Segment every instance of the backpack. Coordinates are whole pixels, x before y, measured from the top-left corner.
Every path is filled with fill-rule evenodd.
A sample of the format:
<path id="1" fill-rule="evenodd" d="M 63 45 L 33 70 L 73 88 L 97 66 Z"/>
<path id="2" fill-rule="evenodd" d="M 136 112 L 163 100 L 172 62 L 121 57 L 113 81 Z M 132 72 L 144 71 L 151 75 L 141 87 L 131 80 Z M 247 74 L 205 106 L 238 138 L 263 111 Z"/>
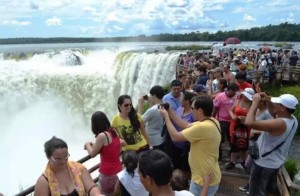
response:
<path id="1" fill-rule="evenodd" d="M 248 132 L 248 128 L 244 125 L 240 123 L 239 122 L 235 129 L 233 133 L 233 140 L 234 144 L 238 149 L 243 150 L 247 150 L 248 148 L 248 139 L 249 137 Z"/>

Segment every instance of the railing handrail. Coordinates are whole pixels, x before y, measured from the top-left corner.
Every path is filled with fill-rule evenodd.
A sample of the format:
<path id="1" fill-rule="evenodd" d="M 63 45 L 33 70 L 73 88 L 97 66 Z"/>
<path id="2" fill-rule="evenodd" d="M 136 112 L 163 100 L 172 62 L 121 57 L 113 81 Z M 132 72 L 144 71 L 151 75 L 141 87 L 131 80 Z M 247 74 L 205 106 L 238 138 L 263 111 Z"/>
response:
<path id="1" fill-rule="evenodd" d="M 35 185 L 34 185 L 30 187 L 15 195 L 16 196 L 24 196 L 32 193 L 33 191 L 34 193 Z M 82 164 L 83 163 L 89 160 L 90 159 L 91 159 L 90 155 L 88 155 L 78 160 L 77 162 Z M 99 167 L 99 163 L 89 169 L 88 170 L 89 173 L 91 173 L 98 169 Z M 93 179 L 94 181 L 95 183 L 97 180 L 97 178 Z"/>

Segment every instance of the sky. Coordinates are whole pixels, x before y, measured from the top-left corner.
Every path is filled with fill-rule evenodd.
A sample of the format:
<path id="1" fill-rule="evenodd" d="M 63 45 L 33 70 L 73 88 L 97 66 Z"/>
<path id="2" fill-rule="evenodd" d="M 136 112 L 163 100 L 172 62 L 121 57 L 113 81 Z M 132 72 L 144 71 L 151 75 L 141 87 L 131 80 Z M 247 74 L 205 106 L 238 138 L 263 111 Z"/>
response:
<path id="1" fill-rule="evenodd" d="M 127 36 L 150 35 L 164 33 L 171 33 L 208 32 L 213 33 L 220 30 L 224 31 L 242 29 L 248 29 L 252 27 L 259 27 L 271 24 L 275 25 L 285 22 L 300 24 L 300 0 L 0 0 L 0 38 L 33 37 L 106 37 Z"/>

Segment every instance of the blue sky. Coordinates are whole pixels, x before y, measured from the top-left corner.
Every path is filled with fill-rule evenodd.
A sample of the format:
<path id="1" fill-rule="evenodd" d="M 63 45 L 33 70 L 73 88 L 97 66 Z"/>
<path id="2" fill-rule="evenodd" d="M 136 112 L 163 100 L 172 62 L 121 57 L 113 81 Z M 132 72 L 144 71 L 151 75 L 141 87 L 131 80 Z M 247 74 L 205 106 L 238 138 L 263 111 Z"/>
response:
<path id="1" fill-rule="evenodd" d="M 202 32 L 207 31 L 212 33 L 220 30 L 224 31 L 228 30 L 247 29 L 256 26 L 265 26 L 271 24 L 279 24 L 283 22 L 296 23 L 300 23 L 300 0 L 182 0 L 0 0 L 0 38 L 29 37 L 105 37 L 147 35 L 163 33 L 184 33 L 194 31 Z"/>

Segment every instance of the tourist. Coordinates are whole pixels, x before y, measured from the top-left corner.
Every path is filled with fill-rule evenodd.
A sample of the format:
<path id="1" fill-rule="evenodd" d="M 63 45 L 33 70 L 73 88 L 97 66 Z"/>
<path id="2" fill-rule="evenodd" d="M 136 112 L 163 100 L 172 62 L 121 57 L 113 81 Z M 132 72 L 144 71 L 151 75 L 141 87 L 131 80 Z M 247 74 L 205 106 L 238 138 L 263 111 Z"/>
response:
<path id="1" fill-rule="evenodd" d="M 244 121 L 247 114 L 252 103 L 252 97 L 255 93 L 253 89 L 251 88 L 246 88 L 241 94 L 241 99 L 237 99 L 232 107 L 229 112 L 230 116 L 231 116 L 230 129 L 230 154 L 231 152 L 230 162 L 226 165 L 225 170 L 229 170 L 234 168 L 239 156 L 242 160 L 241 165 L 244 167 L 247 156 L 248 144 L 249 135 L 250 129 L 244 125 Z"/>
<path id="2" fill-rule="evenodd" d="M 34 195 L 37 196 L 43 196 L 47 195 L 58 196 L 63 195 L 80 196 L 84 196 L 87 194 L 93 196 L 101 196 L 100 191 L 98 187 L 94 182 L 86 168 L 82 164 L 68 160 L 70 155 L 68 151 L 68 147 L 66 142 L 54 136 L 44 144 L 44 149 L 48 162 L 45 169 L 43 173 L 38 179 L 35 186 Z"/>
<path id="3" fill-rule="evenodd" d="M 139 161 L 138 168 L 140 176 L 140 180 L 144 186 L 147 191 L 153 196 L 193 196 L 193 194 L 185 190 L 179 191 L 174 191 L 171 189 L 170 182 L 172 175 L 173 170 L 171 161 L 169 157 L 163 152 L 159 150 L 151 150 L 141 154 Z"/>
<path id="4" fill-rule="evenodd" d="M 177 108 L 181 106 L 182 87 L 182 83 L 178 80 L 173 80 L 171 83 L 171 92 L 170 92 L 163 97 L 162 101 L 165 103 L 169 103 L 171 109 L 176 111 Z"/>
<path id="5" fill-rule="evenodd" d="M 212 71 L 209 71 L 208 74 L 208 79 L 206 83 L 207 94 L 210 95 L 212 94 L 212 83 L 214 79 L 214 76 Z"/>
<path id="6" fill-rule="evenodd" d="M 185 141 L 189 141 L 190 143 L 189 164 L 191 169 L 191 173 L 192 177 L 189 190 L 191 192 L 195 195 L 200 195 L 203 189 L 205 184 L 203 177 L 213 172 L 214 178 L 210 184 L 209 183 L 208 194 L 210 196 L 215 195 L 218 189 L 221 178 L 221 173 L 220 168 L 218 162 L 219 150 L 219 146 L 221 141 L 220 126 L 217 120 L 212 117 L 213 107 L 213 100 L 207 95 L 203 95 L 195 98 L 192 104 L 193 116 L 196 118 L 197 122 L 189 123 L 183 120 L 176 118 L 172 119 L 177 125 L 183 129 L 181 132 L 177 132 L 177 131 L 173 125 L 171 119 L 172 115 L 169 116 L 168 111 L 160 107 L 160 113 L 164 116 L 167 127 L 172 140 L 175 142 Z"/>
<path id="7" fill-rule="evenodd" d="M 223 72 L 222 68 L 218 67 L 216 68 L 213 70 L 212 70 L 214 77 L 214 79 L 212 83 L 211 95 L 213 96 L 214 94 L 218 93 L 218 84 L 220 79 L 223 78 Z"/>
<path id="8" fill-rule="evenodd" d="M 117 196 L 147 196 L 150 194 L 145 189 L 142 183 L 141 183 L 139 174 L 137 170 L 138 162 L 138 154 L 134 151 L 125 151 L 122 155 L 122 161 L 125 167 L 122 171 L 117 174 L 118 178 L 118 180 L 115 187 L 114 195 Z"/>
<path id="9" fill-rule="evenodd" d="M 144 124 L 142 118 L 136 111 L 132 105 L 132 98 L 128 95 L 122 95 L 118 97 L 117 106 L 120 114 L 115 115 L 112 120 L 112 127 L 116 128 L 119 136 L 121 139 L 122 151 L 133 150 L 139 152 L 145 151 L 152 147 L 148 136 L 145 130 Z"/>
<path id="10" fill-rule="evenodd" d="M 268 101 L 262 100 L 259 104 L 255 115 L 255 119 L 258 120 L 264 120 L 273 119 L 274 117 L 274 109 L 272 104 Z M 253 141 L 257 141 L 258 138 L 262 132 L 262 131 L 251 129 L 249 137 L 249 139 Z M 252 159 L 250 155 L 248 155 L 248 156 L 245 163 L 246 172 L 249 174 L 250 174 L 253 163 L 254 160 Z M 246 192 L 249 192 L 249 184 L 248 182 L 245 186 L 239 187 L 239 190 Z M 265 93 L 260 93 L 263 94 Z M 257 90 L 256 92 L 258 92 Z"/>
<path id="11" fill-rule="evenodd" d="M 204 65 L 200 65 L 196 70 L 197 81 L 196 84 L 199 84 L 206 85 L 206 83 L 208 79 L 207 70 L 205 66 Z"/>
<path id="12" fill-rule="evenodd" d="M 223 75 L 225 79 L 226 79 L 228 83 L 235 83 L 236 81 L 234 74 L 230 71 L 230 67 L 227 62 L 226 64 L 225 62 L 224 67 L 224 71 Z"/>
<path id="13" fill-rule="evenodd" d="M 193 92 L 197 93 L 199 95 L 206 95 L 208 91 L 208 90 L 205 85 L 201 84 L 198 84 L 193 87 Z"/>
<path id="14" fill-rule="evenodd" d="M 247 82 L 246 83 L 247 78 L 247 74 L 244 72 L 238 72 L 235 76 L 237 83 L 237 84 L 239 88 L 239 92 L 245 91 L 243 90 L 247 88 L 252 88 L 252 84 L 251 84 Z"/>
<path id="15" fill-rule="evenodd" d="M 225 142 L 225 135 L 228 142 L 229 141 L 230 143 L 230 125 L 231 117 L 229 112 L 236 100 L 236 93 L 238 90 L 238 86 L 234 83 L 229 83 L 227 87 L 226 91 L 219 94 L 215 97 L 214 101 L 214 105 L 213 116 L 219 121 L 221 129 L 221 133 L 222 137 L 221 140 L 221 144 Z M 221 146 L 220 144 L 219 156 L 219 160 L 222 160 L 222 153 Z"/>
<path id="16" fill-rule="evenodd" d="M 253 102 L 245 120 L 245 125 L 250 126 L 254 129 L 263 131 L 257 141 L 260 157 L 255 160 L 251 170 L 250 179 L 250 189 L 249 191 L 251 196 L 265 196 L 268 192 L 273 193 L 277 190 L 277 185 L 276 181 L 279 168 L 282 166 L 287 158 L 289 149 L 293 138 L 298 127 L 298 121 L 293 114 L 297 108 L 298 104 L 297 98 L 290 94 L 284 94 L 279 97 L 271 97 L 264 94 L 255 94 L 253 98 Z M 276 115 L 276 119 L 262 120 L 256 120 L 255 115 L 261 100 L 270 101 L 274 103 L 274 111 Z"/>
<path id="17" fill-rule="evenodd" d="M 138 113 L 142 115 L 142 118 L 145 125 L 145 129 L 150 141 L 154 149 L 159 149 L 164 151 L 165 149 L 164 143 L 165 137 L 162 136 L 162 132 L 164 125 L 164 120 L 157 109 L 159 105 L 163 104 L 162 99 L 165 94 L 163 87 L 156 85 L 157 86 L 153 86 L 150 90 L 150 95 L 147 99 L 148 103 L 152 105 L 149 109 L 148 108 L 144 114 L 143 113 L 143 109 L 145 98 L 145 96 L 139 98 L 138 103 Z"/>
<path id="18" fill-rule="evenodd" d="M 179 169 L 183 171 L 188 175 L 190 176 L 190 168 L 188 162 L 188 156 L 190 149 L 190 144 L 188 141 L 182 142 L 178 142 L 170 141 L 170 145 L 167 145 L 167 153 L 171 159 L 173 164 L 174 169 Z M 185 121 L 189 123 L 192 123 L 196 121 L 196 120 L 193 115 L 192 106 L 191 108 L 193 98 L 197 96 L 197 94 L 193 92 L 184 92 L 182 97 L 181 104 L 182 106 L 177 109 L 175 113 L 171 112 L 170 111 L 170 116 L 172 116 L 172 118 L 178 118 Z M 174 126 L 178 132 L 182 131 L 182 128 L 176 124 L 176 121 L 173 122 Z M 170 139 L 171 141 L 171 138 L 167 138 Z"/>
<path id="19" fill-rule="evenodd" d="M 117 173 L 121 171 L 122 168 L 121 163 L 119 158 L 121 149 L 120 140 L 115 129 L 111 127 L 110 123 L 106 115 L 102 111 L 97 111 L 92 115 L 91 120 L 91 129 L 96 138 L 95 143 L 89 142 L 85 142 L 84 148 L 92 158 L 99 154 L 100 154 L 99 174 L 99 186 L 100 184 L 102 194 L 111 195 L 114 191 L 114 186 L 117 180 Z"/>
<path id="20" fill-rule="evenodd" d="M 221 78 L 220 78 L 217 85 L 217 89 L 218 89 L 216 93 L 211 95 L 211 96 L 213 99 L 219 94 L 225 91 L 227 87 L 228 83 L 226 80 L 227 79 Z"/>

